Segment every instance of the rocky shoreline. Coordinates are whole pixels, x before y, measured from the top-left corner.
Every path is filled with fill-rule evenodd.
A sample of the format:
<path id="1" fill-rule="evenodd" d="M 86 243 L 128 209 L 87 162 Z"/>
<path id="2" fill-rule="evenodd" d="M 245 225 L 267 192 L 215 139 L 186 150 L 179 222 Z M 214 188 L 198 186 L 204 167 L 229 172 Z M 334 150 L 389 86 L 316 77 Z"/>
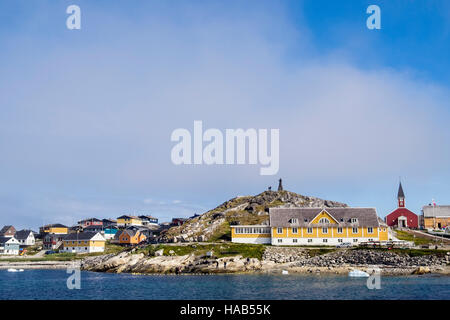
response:
<path id="1" fill-rule="evenodd" d="M 346 249 L 332 250 L 328 253 L 301 248 L 267 247 L 261 260 L 256 258 L 245 258 L 240 255 L 220 258 L 201 256 L 197 256 L 193 254 L 178 256 L 146 256 L 142 253 L 123 252 L 116 255 L 114 254 L 86 258 L 81 263 L 81 269 L 89 271 L 119 273 L 148 274 L 210 274 L 233 273 L 281 273 L 284 269 L 290 273 L 307 273 L 314 274 L 319 273 L 344 274 L 353 269 L 357 269 L 370 272 L 374 269 L 379 269 L 382 275 L 401 275 L 435 273 L 450 275 L 449 254 L 434 254 L 414 256 L 385 251 L 371 250 L 354 250 Z"/>

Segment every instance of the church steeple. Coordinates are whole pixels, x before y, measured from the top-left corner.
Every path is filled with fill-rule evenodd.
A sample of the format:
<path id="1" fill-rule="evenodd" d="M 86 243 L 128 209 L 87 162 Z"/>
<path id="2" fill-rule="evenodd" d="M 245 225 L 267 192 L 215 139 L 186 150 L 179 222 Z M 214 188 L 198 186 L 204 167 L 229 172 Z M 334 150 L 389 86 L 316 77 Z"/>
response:
<path id="1" fill-rule="evenodd" d="M 398 196 L 398 207 L 402 208 L 405 207 L 405 197 L 401 182 L 399 183 Z"/>

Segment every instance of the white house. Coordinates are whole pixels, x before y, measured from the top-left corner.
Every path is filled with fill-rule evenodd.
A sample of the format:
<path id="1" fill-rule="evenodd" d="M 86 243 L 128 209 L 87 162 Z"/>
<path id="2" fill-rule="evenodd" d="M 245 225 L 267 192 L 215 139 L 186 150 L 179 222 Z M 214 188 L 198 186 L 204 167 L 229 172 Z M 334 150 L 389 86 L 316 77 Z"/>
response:
<path id="1" fill-rule="evenodd" d="M 16 232 L 15 237 L 19 242 L 20 244 L 20 246 L 31 246 L 35 245 L 35 237 L 33 231 L 29 230 L 21 230 Z"/>

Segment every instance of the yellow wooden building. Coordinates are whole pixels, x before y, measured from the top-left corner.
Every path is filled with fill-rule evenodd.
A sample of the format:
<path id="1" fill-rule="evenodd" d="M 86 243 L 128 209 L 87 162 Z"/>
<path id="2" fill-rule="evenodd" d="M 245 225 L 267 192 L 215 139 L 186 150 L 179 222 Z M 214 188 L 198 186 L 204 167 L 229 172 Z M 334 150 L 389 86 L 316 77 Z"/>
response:
<path id="1" fill-rule="evenodd" d="M 60 224 L 50 224 L 42 227 L 40 227 L 40 233 L 43 234 L 67 234 L 68 232 L 68 227 L 64 225 Z"/>
<path id="2" fill-rule="evenodd" d="M 85 253 L 104 252 L 106 240 L 100 233 L 92 232 L 82 232 L 80 233 L 72 233 L 64 237 L 63 242 L 63 252 L 78 253 Z"/>
<path id="3" fill-rule="evenodd" d="M 138 226 L 142 226 L 142 219 L 136 216 L 124 215 L 117 218 L 117 226 L 119 227 Z"/>
<path id="4" fill-rule="evenodd" d="M 450 205 L 429 205 L 422 208 L 422 214 L 421 219 L 422 227 L 426 229 L 441 229 L 445 228 L 450 225 Z"/>
<path id="5" fill-rule="evenodd" d="M 271 208 L 269 212 L 270 218 L 269 226 L 231 226 L 232 232 L 232 241 L 243 243 L 270 243 L 273 245 L 336 245 L 344 243 L 349 243 L 352 245 L 356 245 L 362 242 L 377 241 L 388 241 L 388 227 L 382 220 L 378 218 L 375 208 Z"/>

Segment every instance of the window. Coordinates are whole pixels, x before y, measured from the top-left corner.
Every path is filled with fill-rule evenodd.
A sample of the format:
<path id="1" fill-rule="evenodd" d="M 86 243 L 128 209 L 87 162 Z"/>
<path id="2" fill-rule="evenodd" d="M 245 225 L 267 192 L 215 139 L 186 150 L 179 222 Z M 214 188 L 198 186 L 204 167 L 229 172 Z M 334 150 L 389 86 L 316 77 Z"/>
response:
<path id="1" fill-rule="evenodd" d="M 305 222 L 309 221 L 305 218 L 304 221 Z"/>
<path id="2" fill-rule="evenodd" d="M 352 228 L 352 233 L 354 233 L 354 234 L 358 233 L 358 228 Z"/>
<path id="3" fill-rule="evenodd" d="M 340 222 L 343 222 L 345 220 L 342 218 L 340 218 Z"/>
<path id="4" fill-rule="evenodd" d="M 292 228 L 292 233 L 297 234 L 298 234 L 298 228 Z"/>
<path id="5" fill-rule="evenodd" d="M 338 242 L 341 243 L 343 242 L 343 239 L 338 239 Z"/>
<path id="6" fill-rule="evenodd" d="M 292 218 L 291 220 L 291 224 L 298 224 L 298 219 L 296 218 Z"/>
<path id="7" fill-rule="evenodd" d="M 337 229 L 337 233 L 340 234 L 344 233 L 343 232 L 343 228 L 342 227 L 338 227 Z"/>
<path id="8" fill-rule="evenodd" d="M 326 243 L 327 243 L 327 240 L 329 239 L 323 239 L 323 242 Z"/>
<path id="9" fill-rule="evenodd" d="M 353 239 L 353 242 L 358 242 L 358 239 Z"/>
<path id="10" fill-rule="evenodd" d="M 325 224 L 326 223 L 330 223 L 329 219 L 327 218 L 321 218 L 319 221 L 319 223 Z"/>
<path id="11" fill-rule="evenodd" d="M 322 228 L 322 232 L 323 234 L 327 234 L 328 232 L 328 228 L 324 228 L 326 227 Z"/>
<path id="12" fill-rule="evenodd" d="M 278 234 L 282 234 L 283 232 L 282 228 L 278 228 L 277 231 Z"/>
<path id="13" fill-rule="evenodd" d="M 312 239 L 308 239 L 307 242 L 310 243 L 312 242 Z"/>
<path id="14" fill-rule="evenodd" d="M 368 241 L 371 242 L 374 240 L 370 238 L 369 237 Z"/>
<path id="15" fill-rule="evenodd" d="M 297 243 L 297 239 L 293 239 L 293 243 Z"/>
<path id="16" fill-rule="evenodd" d="M 282 243 L 282 239 L 278 239 L 278 243 Z"/>
<path id="17" fill-rule="evenodd" d="M 351 223 L 357 223 L 358 221 L 358 219 L 356 218 L 351 218 Z"/>
<path id="18" fill-rule="evenodd" d="M 313 233 L 313 229 L 311 228 L 307 228 L 307 232 L 308 234 L 312 234 Z"/>
<path id="19" fill-rule="evenodd" d="M 372 227 L 368 227 L 368 233 L 372 234 L 373 232 L 373 228 Z"/>

